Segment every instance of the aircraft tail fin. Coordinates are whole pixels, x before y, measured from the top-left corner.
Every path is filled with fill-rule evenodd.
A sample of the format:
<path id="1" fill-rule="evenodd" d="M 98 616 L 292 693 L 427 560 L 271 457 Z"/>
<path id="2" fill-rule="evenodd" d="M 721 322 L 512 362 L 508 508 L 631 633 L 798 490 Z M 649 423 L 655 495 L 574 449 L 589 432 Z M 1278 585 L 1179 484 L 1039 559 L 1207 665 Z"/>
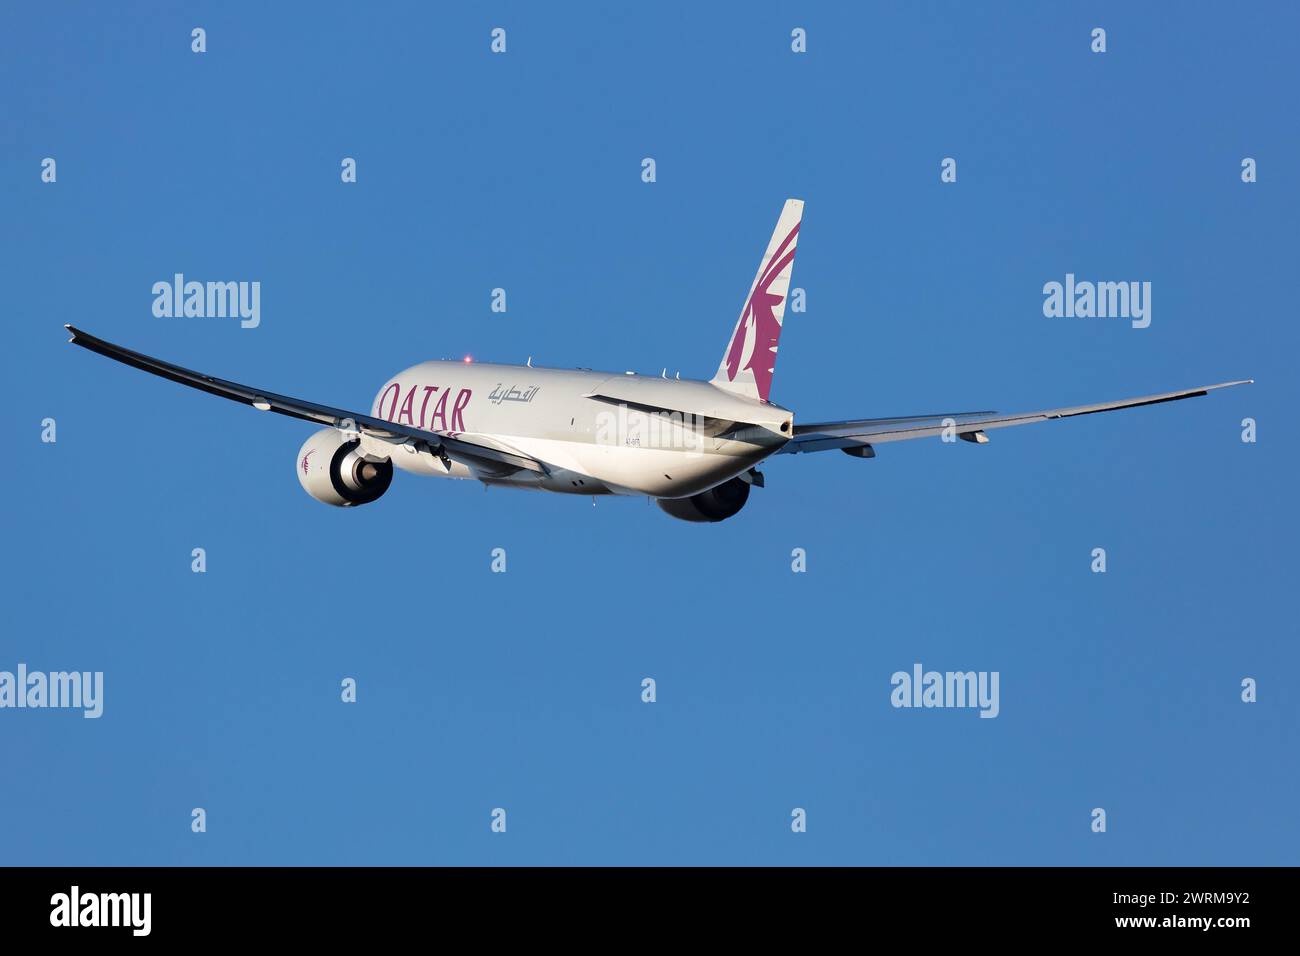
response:
<path id="1" fill-rule="evenodd" d="M 802 200 L 788 198 L 769 242 L 718 370 L 711 381 L 715 386 L 746 397 L 767 401 L 769 397 L 804 204 Z"/>

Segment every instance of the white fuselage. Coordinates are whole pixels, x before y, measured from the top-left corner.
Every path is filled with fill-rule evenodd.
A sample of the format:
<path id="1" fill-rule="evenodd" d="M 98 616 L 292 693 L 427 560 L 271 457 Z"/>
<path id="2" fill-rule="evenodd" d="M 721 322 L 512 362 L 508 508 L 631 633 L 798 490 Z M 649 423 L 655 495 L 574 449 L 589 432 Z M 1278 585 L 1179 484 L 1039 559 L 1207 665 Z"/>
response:
<path id="1" fill-rule="evenodd" d="M 390 379 L 378 393 L 370 411 L 374 417 L 432 431 L 458 435 L 547 463 L 546 474 L 500 467 L 478 468 L 410 448 L 394 453 L 393 446 L 372 438 L 363 439 L 367 452 L 392 459 L 394 466 L 413 473 L 472 479 L 574 494 L 622 494 L 672 498 L 692 496 L 744 472 L 783 446 L 792 433 L 792 414 L 782 407 L 737 395 L 705 382 L 602 372 L 479 363 L 434 361 L 412 366 Z"/>

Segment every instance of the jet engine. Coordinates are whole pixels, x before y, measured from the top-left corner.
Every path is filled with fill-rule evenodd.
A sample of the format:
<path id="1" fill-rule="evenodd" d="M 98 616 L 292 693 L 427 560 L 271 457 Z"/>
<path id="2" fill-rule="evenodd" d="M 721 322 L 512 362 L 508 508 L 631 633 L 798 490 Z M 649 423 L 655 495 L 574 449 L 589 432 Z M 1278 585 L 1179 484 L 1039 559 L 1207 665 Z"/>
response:
<path id="1" fill-rule="evenodd" d="M 393 466 L 389 459 L 380 459 L 364 454 L 360 448 L 360 442 L 331 427 L 312 434 L 300 449 L 297 462 L 298 479 L 306 492 L 320 502 L 340 507 L 347 507 L 376 501 L 388 488 L 393 478 Z"/>
<path id="2" fill-rule="evenodd" d="M 658 506 L 668 514 L 678 519 L 695 522 L 717 522 L 733 516 L 740 511 L 749 497 L 751 484 L 738 476 L 708 490 L 688 498 L 676 499 L 657 499 Z"/>

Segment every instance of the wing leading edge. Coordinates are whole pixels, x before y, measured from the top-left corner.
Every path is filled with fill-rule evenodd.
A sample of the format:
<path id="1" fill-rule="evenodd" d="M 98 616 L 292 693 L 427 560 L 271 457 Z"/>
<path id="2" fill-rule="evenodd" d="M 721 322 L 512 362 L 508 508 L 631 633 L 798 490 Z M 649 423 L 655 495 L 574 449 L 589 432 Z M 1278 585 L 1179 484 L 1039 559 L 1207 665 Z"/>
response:
<path id="1" fill-rule="evenodd" d="M 489 445 L 467 437 L 463 434 L 454 435 L 402 425 L 359 413 L 305 401 L 221 379 L 175 365 L 110 343 L 69 325 L 64 325 L 71 335 L 70 342 L 125 364 L 196 389 L 257 408 L 331 427 L 344 427 L 351 421 L 356 431 L 398 446 L 408 445 L 475 466 L 486 462 L 546 474 L 545 464 L 494 441 Z"/>
<path id="2" fill-rule="evenodd" d="M 995 412 L 981 412 L 908 418 L 872 419 L 803 424 L 796 424 L 793 438 L 780 450 L 783 455 L 837 448 L 850 450 L 881 443 L 931 437 L 942 434 L 950 422 L 956 435 L 970 441 L 987 441 L 982 433 L 988 430 L 1095 413 L 1162 403 L 1206 395 L 1213 390 L 1253 383 L 1253 378 L 1103 403 L 1075 406 L 1005 416 Z"/>

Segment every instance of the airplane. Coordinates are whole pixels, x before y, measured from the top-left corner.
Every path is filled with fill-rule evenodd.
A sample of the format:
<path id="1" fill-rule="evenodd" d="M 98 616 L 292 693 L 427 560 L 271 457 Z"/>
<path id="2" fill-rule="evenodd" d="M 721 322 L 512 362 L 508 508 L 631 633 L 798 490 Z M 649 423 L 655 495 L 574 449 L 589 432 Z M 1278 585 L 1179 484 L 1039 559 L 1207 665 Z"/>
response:
<path id="1" fill-rule="evenodd" d="M 931 437 L 985 444 L 990 430 L 1190 398 L 1254 380 L 1233 381 L 1122 400 L 1008 415 L 989 411 L 799 423 L 791 410 L 771 401 L 771 390 L 804 204 L 791 198 L 784 205 L 717 370 L 709 381 L 607 372 L 471 362 L 427 361 L 397 373 L 377 392 L 368 414 L 327 406 L 216 378 L 123 348 L 68 325 L 70 342 L 141 370 L 239 403 L 326 426 L 307 438 L 296 459 L 296 473 L 304 490 L 317 501 L 344 508 L 375 502 L 389 489 L 395 470 L 575 495 L 647 496 L 671 517 L 693 522 L 719 522 L 737 514 L 764 479 L 756 466 L 772 456 L 838 450 L 858 458 L 874 458 L 880 444 Z"/>

